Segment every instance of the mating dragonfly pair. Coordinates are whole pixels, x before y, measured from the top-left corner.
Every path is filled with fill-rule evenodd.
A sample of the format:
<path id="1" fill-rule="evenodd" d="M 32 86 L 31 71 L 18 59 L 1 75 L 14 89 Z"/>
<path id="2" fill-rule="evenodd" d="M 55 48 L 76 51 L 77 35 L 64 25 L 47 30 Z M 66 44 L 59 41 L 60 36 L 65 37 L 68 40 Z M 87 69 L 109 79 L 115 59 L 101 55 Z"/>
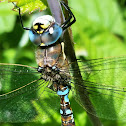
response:
<path id="1" fill-rule="evenodd" d="M 61 2 L 61 3 L 68 12 L 69 16 L 64 23 L 60 26 L 56 23 L 54 17 L 47 15 L 38 17 L 33 23 L 33 27 L 29 28 L 24 27 L 23 24 L 19 7 L 19 14 L 22 26 L 24 30 L 29 30 L 29 35 L 32 42 L 38 46 L 36 52 L 36 60 L 39 68 L 30 67 L 30 66 L 14 64 L 0 63 L 0 122 L 23 122 L 30 121 L 34 120 L 38 118 L 46 118 L 46 113 L 51 114 L 59 107 L 59 103 L 58 94 L 61 100 L 60 106 L 61 106 L 60 112 L 62 121 L 62 125 L 69 125 L 74 126 L 75 124 L 72 110 L 68 98 L 69 90 L 73 90 L 74 94 L 73 94 L 77 100 L 85 109 L 89 113 L 95 115 L 99 117 L 110 119 L 115 119 L 117 118 L 125 120 L 126 116 L 125 109 L 126 111 L 126 101 L 125 97 L 126 91 L 125 87 L 126 65 L 126 57 L 121 57 L 105 59 L 97 59 L 85 61 L 78 60 L 79 68 L 75 66 L 72 70 L 70 66 L 74 66 L 74 62 L 70 63 L 67 60 L 64 51 L 64 43 L 60 41 L 60 37 L 63 31 L 65 30 L 75 22 L 75 18 L 69 7 L 65 3 Z M 84 103 L 83 105 L 82 98 L 85 93 L 82 91 L 87 91 L 88 95 L 83 97 L 90 98 L 92 105 Z M 75 73 L 79 73 L 80 72 L 83 80 L 80 79 L 81 77 L 74 77 Z M 93 106 L 95 110 L 94 112 L 87 109 Z M 47 111 L 44 110 L 47 108 Z"/>

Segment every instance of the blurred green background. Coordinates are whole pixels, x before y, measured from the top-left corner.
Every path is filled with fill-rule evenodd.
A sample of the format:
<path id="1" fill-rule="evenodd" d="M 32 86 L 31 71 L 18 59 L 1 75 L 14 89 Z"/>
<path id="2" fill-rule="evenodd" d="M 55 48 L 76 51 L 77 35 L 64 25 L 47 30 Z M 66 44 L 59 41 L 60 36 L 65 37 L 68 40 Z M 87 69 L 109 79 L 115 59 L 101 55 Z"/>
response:
<path id="1" fill-rule="evenodd" d="M 72 27 L 72 29 L 76 54 L 78 57 L 83 56 L 87 59 L 94 58 L 107 57 L 125 55 L 126 53 L 126 0 L 87 0 L 69 0 L 69 5 L 77 20 L 75 24 Z M 13 8 L 13 4 L 9 3 L 0 3 L 0 63 L 16 63 L 33 66 L 37 66 L 35 60 L 35 46 L 29 41 L 28 32 L 22 29 L 18 15 L 18 13 L 11 10 Z M 41 122 L 29 123 L 22 123 L 18 124 L 10 123 L 0 123 L 0 126 L 33 126 L 31 125 L 38 126 L 59 126 L 61 123 L 60 119 L 60 115 L 57 111 L 54 115 L 50 117 L 46 120 Z M 74 112 L 75 120 L 77 126 L 90 126 L 91 124 L 85 112 L 76 102 L 72 97 L 71 99 L 71 104 Z M 30 27 L 33 20 L 38 16 L 48 13 L 48 9 L 43 12 L 39 12 L 37 11 L 30 15 L 25 13 L 23 16 L 24 25 Z M 105 126 L 126 126 L 125 122 L 119 121 L 117 120 L 113 121 L 109 120 L 101 119 Z"/>

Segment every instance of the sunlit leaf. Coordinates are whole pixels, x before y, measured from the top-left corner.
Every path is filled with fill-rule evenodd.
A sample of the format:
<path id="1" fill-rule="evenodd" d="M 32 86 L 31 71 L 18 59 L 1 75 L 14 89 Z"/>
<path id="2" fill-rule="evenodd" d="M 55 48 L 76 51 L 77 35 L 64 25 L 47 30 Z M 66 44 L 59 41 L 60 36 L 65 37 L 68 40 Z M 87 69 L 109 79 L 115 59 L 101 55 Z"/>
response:
<path id="1" fill-rule="evenodd" d="M 105 57 L 108 56 L 124 55 L 126 52 L 124 40 L 125 40 L 125 36 L 126 32 L 125 27 L 125 19 L 121 17 L 123 17 L 123 16 L 117 3 L 117 1 L 109 0 L 105 0 L 101 2 L 100 0 L 96 0 L 82 1 L 80 0 L 80 3 L 79 1 L 71 2 L 71 4 L 70 4 L 73 9 L 72 11 L 73 11 L 77 20 L 77 21 L 73 27 L 73 31 L 75 43 L 76 43 L 75 46 L 78 51 L 77 54 L 80 55 L 87 56 L 91 58 Z M 76 4 L 78 7 L 78 9 L 76 9 Z"/>
<path id="2" fill-rule="evenodd" d="M 22 0 L 8 0 L 8 2 L 15 2 L 18 7 L 20 7 L 21 11 L 21 13 L 23 13 L 27 12 L 32 13 L 34 11 L 39 9 L 39 11 L 45 10 L 46 9 L 46 5 L 44 5 L 44 3 L 40 0 L 24 0 L 26 1 Z M 5 1 L 7 0 L 2 0 L 2 2 Z M 17 10 L 16 7 L 15 10 Z"/>

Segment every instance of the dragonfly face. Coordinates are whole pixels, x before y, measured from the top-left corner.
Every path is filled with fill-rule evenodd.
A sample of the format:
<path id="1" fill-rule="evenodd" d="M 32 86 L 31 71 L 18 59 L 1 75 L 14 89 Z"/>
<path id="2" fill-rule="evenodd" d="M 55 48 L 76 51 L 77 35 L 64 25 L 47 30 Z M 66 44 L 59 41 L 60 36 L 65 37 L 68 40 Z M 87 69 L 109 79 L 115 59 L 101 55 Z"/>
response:
<path id="1" fill-rule="evenodd" d="M 56 23 L 54 18 L 52 16 L 48 15 L 43 15 L 45 16 L 41 16 L 36 19 L 35 20 L 33 23 L 33 25 L 31 29 L 30 31 L 29 29 L 29 37 L 30 39 L 35 45 L 40 46 L 48 46 L 53 44 L 58 40 L 62 33 L 62 28 Z"/>

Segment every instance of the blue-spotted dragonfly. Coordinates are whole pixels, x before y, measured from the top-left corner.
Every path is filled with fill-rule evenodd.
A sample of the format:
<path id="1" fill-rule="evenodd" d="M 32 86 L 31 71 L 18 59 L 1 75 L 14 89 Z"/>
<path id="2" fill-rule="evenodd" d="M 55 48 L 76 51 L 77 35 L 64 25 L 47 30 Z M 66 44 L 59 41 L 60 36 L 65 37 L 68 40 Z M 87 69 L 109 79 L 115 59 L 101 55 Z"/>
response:
<path id="1" fill-rule="evenodd" d="M 41 42 L 36 44 L 43 46 L 38 48 L 36 54 L 38 66 L 40 67 L 36 68 L 24 65 L 12 64 L 1 63 L 0 66 L 0 109 L 0 122 L 24 122 L 28 121 L 33 120 L 39 117 L 41 118 L 45 118 L 45 113 L 52 113 L 59 105 L 59 101 L 58 97 L 56 93 L 57 89 L 57 84 L 56 86 L 50 82 L 54 75 L 56 79 L 57 83 L 63 83 L 65 82 L 64 86 L 67 86 L 73 90 L 77 101 L 81 104 L 80 96 L 78 94 L 79 90 L 75 90 L 76 86 L 77 86 L 83 89 L 86 89 L 96 111 L 96 113 L 90 113 L 100 117 L 111 119 L 116 119 L 118 115 L 119 118 L 124 120 L 126 116 L 125 115 L 125 100 L 126 102 L 125 95 L 125 68 L 126 57 L 121 57 L 105 59 L 97 59 L 85 61 L 78 60 L 80 70 L 82 74 L 83 79 L 81 82 L 78 78 L 74 77 L 74 72 L 79 72 L 78 68 L 74 67 L 74 69 L 68 69 L 69 65 L 74 65 L 74 63 L 68 63 L 61 58 L 65 59 L 65 55 L 63 51 L 61 51 L 63 47 L 59 44 L 57 49 L 56 47 L 56 51 L 59 55 L 61 52 L 61 57 L 58 55 L 53 55 L 52 53 L 55 47 L 53 45 L 53 49 L 47 46 L 46 52 L 42 41 L 38 41 Z M 39 66 L 43 66 L 42 62 L 47 62 L 48 57 L 45 55 L 42 56 L 38 54 L 49 54 L 49 58 L 53 58 L 54 65 L 43 67 Z M 53 21 L 55 25 L 55 23 L 53 18 L 49 16 L 44 16 L 44 21 L 48 27 L 50 23 L 49 21 Z M 42 34 L 40 31 L 41 27 L 35 26 L 37 24 L 35 19 L 32 29 L 37 29 L 33 32 L 39 31 L 40 34 Z M 64 30 L 69 27 L 68 22 L 64 23 L 58 30 L 62 28 Z M 53 33 L 53 29 L 50 27 L 48 32 Z M 113 78 L 117 78 L 116 81 L 113 82 Z M 28 28 L 24 28 L 24 29 L 34 31 Z M 67 7 L 67 8 L 71 15 L 68 5 Z M 54 61 L 58 58 L 58 63 Z M 46 107 L 49 111 L 44 111 Z M 43 39 L 43 35 L 39 36 Z M 115 107 L 118 109 L 114 110 L 114 108 Z M 44 33 L 47 33 L 45 29 Z M 89 113 L 91 112 L 86 109 Z M 55 45 L 55 43 L 50 43 Z M 60 77 L 58 76 L 60 72 Z M 44 34 L 45 36 L 48 34 Z M 73 82 L 76 81 L 76 83 Z"/>

